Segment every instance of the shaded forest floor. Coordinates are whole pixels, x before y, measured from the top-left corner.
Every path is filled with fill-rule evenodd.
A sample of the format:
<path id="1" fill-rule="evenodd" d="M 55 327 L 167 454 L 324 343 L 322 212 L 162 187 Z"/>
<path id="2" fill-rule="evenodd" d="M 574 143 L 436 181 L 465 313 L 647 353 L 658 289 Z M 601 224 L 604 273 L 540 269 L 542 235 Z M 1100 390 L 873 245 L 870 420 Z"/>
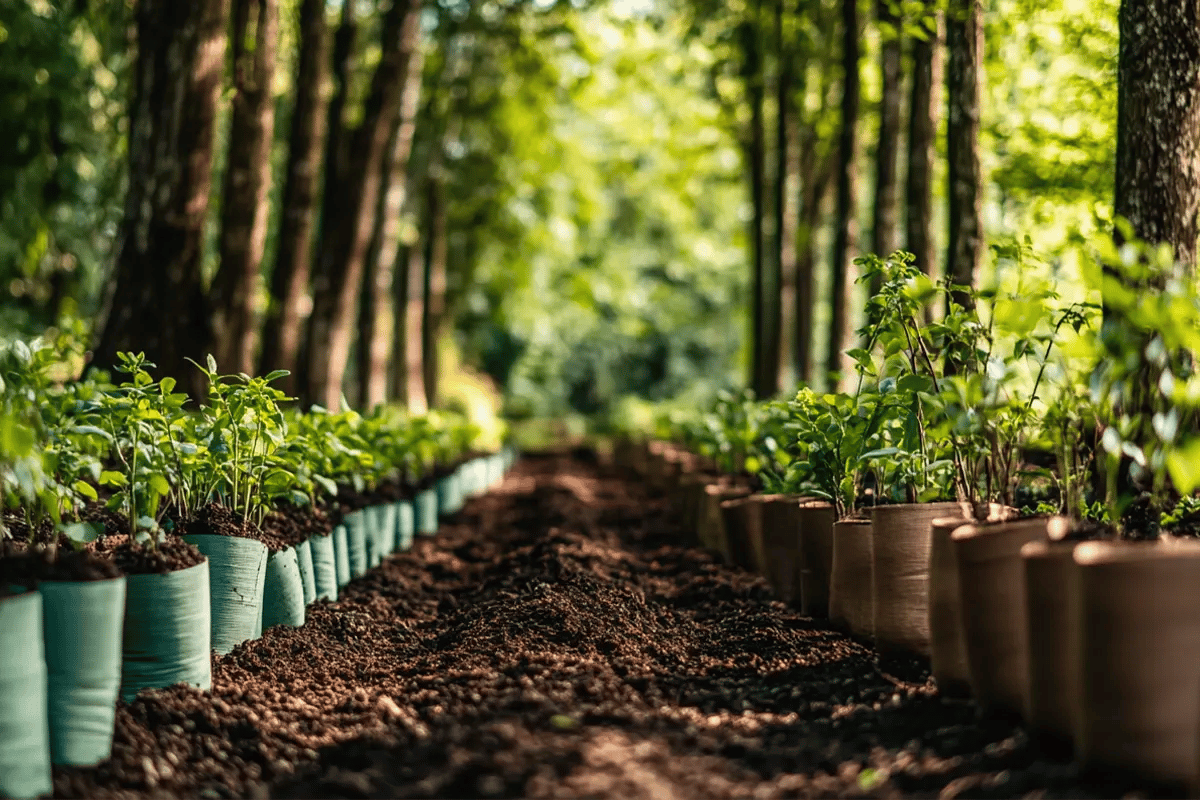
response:
<path id="1" fill-rule="evenodd" d="M 95 768 L 56 770 L 55 794 L 65 797 L 483 797 L 758 798 L 836 795 L 976 797 L 1114 795 L 1127 787 L 1083 782 L 1071 766 L 1043 759 L 1022 729 L 1002 722 L 978 722 L 972 704 L 940 699 L 921 663 L 881 667 L 870 648 L 776 602 L 765 582 L 680 543 L 681 533 L 665 502 L 638 481 L 598 466 L 584 454 L 526 457 L 498 490 L 473 502 L 432 536 L 349 584 L 339 602 L 313 605 L 303 629 L 276 628 L 215 662 L 212 696 L 181 687 L 149 694 L 119 708 L 113 759 Z"/>

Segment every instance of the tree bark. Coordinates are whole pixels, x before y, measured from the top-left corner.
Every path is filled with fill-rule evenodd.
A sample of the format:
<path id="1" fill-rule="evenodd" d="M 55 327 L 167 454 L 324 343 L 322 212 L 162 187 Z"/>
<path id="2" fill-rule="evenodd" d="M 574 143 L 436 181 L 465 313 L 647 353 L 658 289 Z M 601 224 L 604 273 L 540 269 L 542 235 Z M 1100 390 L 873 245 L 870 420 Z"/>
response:
<path id="1" fill-rule="evenodd" d="M 981 0 L 950 0 L 947 12 L 947 90 L 948 110 L 947 143 L 949 187 L 949 235 L 947 275 L 955 286 L 973 287 L 982 257 L 983 245 L 982 214 L 982 176 L 978 149 L 979 139 L 983 34 Z M 970 294 L 964 289 L 952 291 L 947 301 L 965 308 L 972 306 Z"/>
<path id="2" fill-rule="evenodd" d="M 809 129 L 802 141 L 800 160 L 800 174 L 805 177 L 802 187 L 798 212 L 798 229 L 796 251 L 796 275 L 794 355 L 797 378 L 806 385 L 811 385 L 814 375 L 813 341 L 815 296 L 816 235 L 820 224 L 821 215 L 832 181 L 834 162 L 832 150 L 819 160 L 817 150 L 819 144 L 815 130 Z"/>
<path id="3" fill-rule="evenodd" d="M 443 143 L 439 140 L 434 143 L 435 149 L 426 183 L 426 231 L 423 254 L 421 352 L 422 372 L 426 405 L 430 408 L 436 407 L 438 399 L 439 366 L 437 349 L 443 327 L 447 276 L 447 219 L 444 198 L 444 181 L 440 153 Z"/>
<path id="4" fill-rule="evenodd" d="M 409 162 L 415 130 L 422 76 L 423 54 L 414 40 L 406 46 L 412 53 L 400 107 L 382 169 L 382 185 L 379 193 L 375 227 L 367 260 L 369 270 L 364 280 L 359 329 L 359 397 L 362 408 L 369 409 L 387 401 L 389 388 L 388 368 L 393 352 L 392 345 L 396 338 L 394 332 L 399 330 L 398 306 L 394 306 L 392 294 L 408 191 Z M 409 31 L 415 38 L 420 29 L 414 26 Z"/>
<path id="5" fill-rule="evenodd" d="M 938 87 L 941 83 L 942 17 L 933 0 L 928 0 L 920 24 L 925 37 L 912 36 L 910 40 L 913 65 L 908 136 L 908 167 L 906 181 L 906 249 L 915 256 L 917 266 L 928 275 L 938 277 L 936 243 L 933 230 L 933 171 L 936 155 L 935 145 L 938 125 L 940 104 Z"/>
<path id="6" fill-rule="evenodd" d="M 745 147 L 750 176 L 750 191 L 752 207 L 752 217 L 750 229 L 752 286 L 750 330 L 751 334 L 750 385 L 757 395 L 764 396 L 765 327 L 764 308 L 766 276 L 764 229 L 765 215 L 765 143 L 763 57 L 759 22 L 762 0 L 755 0 L 752 11 L 753 17 L 740 23 L 740 36 L 743 55 L 742 74 L 751 114 L 750 128 Z"/>
<path id="7" fill-rule="evenodd" d="M 764 375 L 764 397 L 773 396 L 780 391 L 780 378 L 789 361 L 785 344 L 791 340 L 784 332 L 793 320 L 785 319 L 794 305 L 794 282 L 796 219 L 791 203 L 797 177 L 794 150 L 791 146 L 795 127 L 794 90 L 795 52 L 785 26 L 785 0 L 776 0 L 774 12 L 776 48 L 779 69 L 776 90 L 775 148 L 776 152 L 772 210 L 774 218 L 775 246 L 771 261 L 772 276 L 769 307 L 766 316 Z"/>
<path id="8" fill-rule="evenodd" d="M 111 296 L 93 359 L 97 366 L 112 367 L 120 351 L 142 351 L 157 367 L 157 374 L 177 377 L 181 385 L 202 393 L 203 380 L 185 357 L 201 360 L 210 340 L 211 319 L 202 280 L 204 229 L 210 191 L 216 107 L 223 76 L 228 0 L 196 0 L 182 4 L 173 0 L 140 0 L 135 11 L 138 43 L 129 126 L 129 182 Z"/>
<path id="9" fill-rule="evenodd" d="M 303 330 L 304 308 L 308 288 L 319 198 L 322 155 L 327 127 L 326 115 L 329 103 L 327 54 L 328 38 L 324 0 L 303 0 L 298 12 L 299 54 L 294 90 L 295 100 L 290 127 L 288 163 L 283 187 L 276 259 L 271 279 L 271 297 L 264 325 L 260 370 L 263 375 L 279 368 L 292 373 L 276 385 L 291 395 L 297 390 L 296 371 Z"/>
<path id="10" fill-rule="evenodd" d="M 901 75 L 902 45 L 899 14 L 894 13 L 891 0 L 877 0 L 876 6 L 881 38 L 880 63 L 882 82 L 879 134 L 875 154 L 875 171 L 874 214 L 872 234 L 872 251 L 882 258 L 889 256 L 897 248 L 897 168 L 902 120 Z M 879 285 L 877 280 L 872 285 L 872 294 L 878 290 Z"/>
<path id="11" fill-rule="evenodd" d="M 356 14 L 358 0 L 344 0 L 338 27 L 333 39 L 331 76 L 333 91 L 326 113 L 326 133 L 323 156 L 324 165 L 317 237 L 310 263 L 311 278 L 309 311 L 302 332 L 297 357 L 296 391 L 304 405 L 327 400 L 314 398 L 309 388 L 315 371 L 311 349 L 313 316 L 316 296 L 324 285 L 329 284 L 329 276 L 325 273 L 324 256 L 328 238 L 341 222 L 339 217 L 347 211 L 344 205 L 348 193 L 347 184 L 349 177 L 349 140 L 353 131 L 346 126 L 346 107 L 349 99 L 350 79 L 357 65 L 358 20 Z"/>
<path id="12" fill-rule="evenodd" d="M 856 215 L 857 197 L 857 127 L 860 99 L 860 39 L 857 0 L 842 0 L 843 50 L 842 55 L 844 76 L 837 176 L 837 197 L 832 268 L 831 322 L 826 367 L 830 389 L 837 387 L 851 364 L 842 352 L 847 342 L 853 341 L 854 331 L 849 308 L 853 293 L 853 259 L 858 230 Z"/>
<path id="13" fill-rule="evenodd" d="M 352 331 L 380 186 L 381 166 L 388 145 L 392 124 L 401 103 L 412 50 L 406 44 L 416 41 L 416 35 L 408 30 L 419 25 L 419 3 L 415 0 L 393 0 L 383 19 L 382 52 L 365 102 L 363 124 L 353 132 L 345 179 L 338 185 L 326 185 L 326 197 L 336 195 L 338 212 L 322 218 L 329 225 L 322 233 L 320 268 L 314 287 L 313 309 L 309 326 L 308 375 L 303 392 L 308 400 L 334 407 L 339 401 L 351 345 Z"/>
<path id="14" fill-rule="evenodd" d="M 1197 214 L 1200 210 L 1200 0 L 1122 0 L 1119 17 L 1120 40 L 1118 70 L 1118 124 L 1114 213 L 1128 221 L 1136 237 L 1149 243 L 1171 245 L 1179 262 L 1193 268 L 1197 257 Z"/>
<path id="15" fill-rule="evenodd" d="M 227 372 L 253 373 L 256 340 L 255 299 L 266 238 L 269 213 L 268 193 L 271 180 L 271 148 L 274 132 L 274 102 L 272 92 L 278 19 L 277 0 L 233 0 L 233 39 L 231 48 L 235 88 L 221 211 L 220 264 L 211 292 L 215 303 L 213 351 L 220 367 Z"/>

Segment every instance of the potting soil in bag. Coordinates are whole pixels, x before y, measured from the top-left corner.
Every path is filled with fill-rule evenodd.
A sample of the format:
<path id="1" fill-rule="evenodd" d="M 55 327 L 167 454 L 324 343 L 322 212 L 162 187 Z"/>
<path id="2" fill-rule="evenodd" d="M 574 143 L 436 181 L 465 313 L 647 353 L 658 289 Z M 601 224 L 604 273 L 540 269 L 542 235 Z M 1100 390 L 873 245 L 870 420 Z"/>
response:
<path id="1" fill-rule="evenodd" d="M 0 796 L 21 800 L 51 793 L 52 786 L 49 729 L 47 711 L 47 671 L 43 647 L 43 599 L 36 591 L 0 599 Z"/>
<path id="2" fill-rule="evenodd" d="M 1078 545 L 1073 554 L 1078 569 L 1079 649 L 1080 690 L 1076 724 L 1077 755 L 1084 765 L 1102 772 L 1115 768 L 1196 796 L 1200 781 L 1200 542 L 1165 543 L 1085 542 Z"/>
<path id="3" fill-rule="evenodd" d="M 963 514 L 962 506 L 956 501 L 871 507 L 874 593 L 874 633 L 879 649 L 893 649 L 928 656 L 930 652 L 929 637 L 929 571 L 932 521 L 939 518 Z"/>
<path id="4" fill-rule="evenodd" d="M 314 569 L 310 541 L 307 540 L 295 546 L 302 584 L 304 605 L 306 606 L 314 601 L 316 596 Z"/>
<path id="5" fill-rule="evenodd" d="M 351 579 L 356 578 L 365 573 L 369 567 L 367 544 L 369 524 L 364 510 L 359 510 L 347 515 L 342 522 L 346 532 L 348 561 Z"/>
<path id="6" fill-rule="evenodd" d="M 873 636 L 874 607 L 871 520 L 851 518 L 839 521 L 833 524 L 833 554 L 829 598 L 829 618 L 833 621 L 842 624 L 855 634 L 868 637 Z"/>
<path id="7" fill-rule="evenodd" d="M 801 597 L 802 613 L 807 616 L 818 618 L 828 617 L 833 558 L 833 526 L 836 514 L 831 503 L 818 501 L 802 503 L 799 509 L 800 537 L 801 554 L 798 560 L 800 572 L 797 589 Z"/>
<path id="8" fill-rule="evenodd" d="M 351 579 L 351 572 L 347 528 L 343 524 L 336 526 L 330 537 L 333 539 L 337 585 L 339 589 L 349 583 Z"/>
<path id="9" fill-rule="evenodd" d="M 43 632 L 48 679 L 48 698 L 51 757 L 54 764 L 90 766 L 110 757 L 116 704 L 121 681 L 122 633 L 125 611 L 126 578 L 80 582 L 47 581 L 40 584 L 44 610 Z"/>
<path id="10" fill-rule="evenodd" d="M 1052 526 L 1060 536 L 1066 531 L 1066 519 L 1060 517 L 1021 520 L 963 526 L 953 532 L 952 540 L 960 581 L 961 613 L 972 694 L 982 710 L 1016 712 L 1028 720 L 1029 672 L 1029 649 L 1024 568 L 1020 552 L 1025 543 L 1047 540 Z"/>
<path id="11" fill-rule="evenodd" d="M 267 548 L 259 541 L 238 536 L 200 534 L 183 536 L 184 541 L 194 545 L 207 557 L 209 565 L 212 632 L 212 648 L 222 655 L 229 653 L 237 644 L 261 637 L 261 622 L 264 582 L 267 559 Z"/>
<path id="12" fill-rule="evenodd" d="M 424 535 L 433 535 L 437 533 L 439 525 L 438 518 L 438 495 L 435 488 L 429 488 L 419 493 L 414 500 L 414 509 L 417 533 Z"/>
<path id="13" fill-rule="evenodd" d="M 262 626 L 263 630 L 276 625 L 285 625 L 298 627 L 304 624 L 305 616 L 305 605 L 303 597 L 303 584 L 300 572 L 298 558 L 293 547 L 270 554 L 267 561 L 264 597 L 262 608 Z"/>
<path id="14" fill-rule="evenodd" d="M 439 479 L 436 485 L 437 491 L 439 514 L 444 516 L 456 513 L 462 508 L 463 502 L 461 491 L 461 469 Z"/>
<path id="15" fill-rule="evenodd" d="M 121 698 L 131 701 L 141 689 L 165 687 L 184 682 L 206 691 L 211 689 L 211 618 L 209 564 L 207 560 L 193 567 L 168 573 L 127 576 L 127 583 L 123 640 Z"/>
<path id="16" fill-rule="evenodd" d="M 396 548 L 396 529 L 395 504 L 384 504 L 373 507 L 373 511 L 376 517 L 376 536 L 381 560 L 391 554 Z"/>
<path id="17" fill-rule="evenodd" d="M 403 501 L 395 503 L 396 532 L 396 550 L 404 551 L 410 549 L 413 541 L 415 530 L 415 517 L 413 503 L 408 501 Z"/>
<path id="18" fill-rule="evenodd" d="M 310 538 L 308 543 L 312 558 L 315 599 L 327 599 L 331 601 L 337 601 L 339 586 L 333 534 L 325 535 L 316 535 Z"/>

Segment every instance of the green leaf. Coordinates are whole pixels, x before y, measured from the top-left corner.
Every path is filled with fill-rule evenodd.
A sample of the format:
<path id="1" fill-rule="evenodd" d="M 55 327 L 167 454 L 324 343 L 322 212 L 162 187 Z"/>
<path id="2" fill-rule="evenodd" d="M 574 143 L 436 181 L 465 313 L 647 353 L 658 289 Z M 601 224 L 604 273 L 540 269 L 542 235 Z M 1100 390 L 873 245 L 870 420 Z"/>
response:
<path id="1" fill-rule="evenodd" d="M 161 475 L 156 474 L 151 476 L 148 482 L 151 489 L 160 496 L 167 496 L 170 492 L 170 486 L 167 480 Z"/>
<path id="2" fill-rule="evenodd" d="M 76 480 L 72 486 L 77 493 L 93 501 L 98 500 L 98 495 L 94 487 L 82 480 Z"/>
<path id="3" fill-rule="evenodd" d="M 106 470 L 101 472 L 99 482 L 102 486 L 119 487 L 127 486 L 127 479 L 125 474 L 120 472 Z"/>
<path id="4" fill-rule="evenodd" d="M 1188 495 L 1200 487 L 1200 439 L 1193 439 L 1180 447 L 1173 449 L 1166 454 L 1166 468 L 1175 489 L 1182 495 Z"/>

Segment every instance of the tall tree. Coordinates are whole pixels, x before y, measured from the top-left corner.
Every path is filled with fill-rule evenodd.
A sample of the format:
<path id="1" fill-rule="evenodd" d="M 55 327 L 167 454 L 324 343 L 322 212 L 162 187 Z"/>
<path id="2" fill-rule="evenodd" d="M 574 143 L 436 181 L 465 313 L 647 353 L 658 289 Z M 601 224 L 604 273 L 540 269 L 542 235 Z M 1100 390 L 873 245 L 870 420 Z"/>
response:
<path id="1" fill-rule="evenodd" d="M 381 167 L 403 96 L 415 35 L 410 29 L 419 25 L 419 0 L 393 0 L 383 16 L 381 59 L 373 74 L 361 125 L 353 132 L 345 179 L 340 185 L 326 186 L 326 194 L 338 193 L 340 213 L 322 219 L 331 226 L 322 231 L 319 272 L 314 286 L 313 309 L 309 324 L 307 381 L 302 389 L 305 399 L 333 406 L 338 402 L 350 351 L 352 331 L 381 182 Z"/>
<path id="2" fill-rule="evenodd" d="M 1171 245 L 1178 261 L 1194 267 L 1197 255 L 1197 215 L 1200 211 L 1200 0 L 1122 0 L 1119 13 L 1118 108 L 1115 203 L 1115 213 L 1129 222 L 1135 235 L 1146 242 Z"/>
<path id="3" fill-rule="evenodd" d="M 765 162 L 766 141 L 764 108 L 765 92 L 761 20 L 762 0 L 754 0 L 745 19 L 739 24 L 739 36 L 742 53 L 742 76 L 750 109 L 750 127 L 746 134 L 745 149 L 750 175 L 750 189 L 752 209 L 750 228 L 752 283 L 750 385 L 759 396 L 766 396 L 764 375 L 765 347 L 765 328 L 766 252 L 764 232 L 766 199 Z"/>
<path id="4" fill-rule="evenodd" d="M 911 36 L 912 80 L 909 109 L 908 146 L 908 161 L 906 183 L 906 250 L 915 256 L 917 266 L 929 276 L 938 275 L 936 244 L 933 229 L 933 170 L 936 154 L 935 147 L 940 108 L 938 89 L 941 83 L 942 17 L 934 0 L 926 0 L 924 11 L 915 26 L 919 33 Z"/>
<path id="5" fill-rule="evenodd" d="M 876 0 L 876 13 L 881 37 L 880 60 L 882 87 L 879 109 L 879 134 L 875 152 L 875 182 L 872 239 L 872 251 L 883 258 L 890 254 L 897 248 L 897 169 L 902 119 L 901 78 L 902 45 L 901 30 L 901 19 L 896 9 L 896 0 Z M 871 288 L 878 289 L 877 281 Z"/>
<path id="6" fill-rule="evenodd" d="M 765 387 L 772 396 L 779 391 L 781 373 L 789 363 L 786 330 L 795 322 L 791 317 L 794 306 L 795 254 L 797 220 L 792 207 L 792 200 L 799 176 L 796 149 L 792 146 L 796 131 L 796 115 L 794 95 L 795 46 L 789 16 L 784 10 L 788 0 L 775 0 L 775 42 L 779 68 L 776 89 L 776 124 L 774 194 L 772 209 L 774 217 L 775 244 L 771 264 L 775 289 L 772 293 L 765 338 L 768 362 L 764 369 Z"/>
<path id="7" fill-rule="evenodd" d="M 404 211 L 408 195 L 409 162 L 415 130 L 422 78 L 423 53 L 414 40 L 406 45 L 413 53 L 407 73 L 403 96 L 382 170 L 382 186 L 379 194 L 376 221 L 368 256 L 368 269 L 364 277 L 359 327 L 359 402 L 365 408 L 371 408 L 386 401 L 388 393 L 388 367 L 393 355 L 402 351 L 391 347 L 396 338 L 393 329 L 401 331 L 399 309 L 393 302 L 394 271 L 408 264 L 398 265 Z M 415 38 L 420 29 L 413 25 L 408 32 Z"/>
<path id="8" fill-rule="evenodd" d="M 981 0 L 950 0 L 946 13 L 947 64 L 946 77 L 948 110 L 947 131 L 947 149 L 949 192 L 949 240 L 946 273 L 955 285 L 972 286 L 982 258 L 983 246 L 982 215 L 982 175 L 979 152 L 980 108 L 983 40 Z M 965 307 L 971 304 L 970 295 L 965 291 L 953 291 L 947 301 Z"/>
<path id="9" fill-rule="evenodd" d="M 185 384 L 199 392 L 204 388 L 197 372 L 186 363 L 186 357 L 201 358 L 210 339 L 210 317 L 201 272 L 205 222 L 210 191 L 216 107 L 224 70 L 228 0 L 196 0 L 184 4 L 173 0 L 141 0 L 135 9 L 138 49 L 134 71 L 134 88 L 129 117 L 129 184 L 111 295 L 93 361 L 100 366 L 113 366 L 120 350 L 144 351 L 160 373 L 186 379 Z"/>
<path id="10" fill-rule="evenodd" d="M 277 249 L 270 289 L 270 299 L 264 324 L 260 369 L 263 374 L 278 369 L 288 370 L 291 374 L 280 382 L 280 387 L 290 394 L 296 391 L 297 357 L 300 349 L 303 326 L 302 310 L 308 287 L 319 200 L 321 163 L 327 125 L 326 114 L 329 103 L 328 78 L 328 36 L 324 0 L 302 0 L 298 10 L 298 63 L 294 85 L 295 99 L 290 126 L 287 168 L 283 187 Z"/>
<path id="11" fill-rule="evenodd" d="M 842 349 L 853 339 L 854 331 L 849 307 L 853 291 L 853 253 L 858 231 L 856 215 L 857 199 L 857 129 L 861 90 L 860 68 L 861 50 L 857 0 L 842 0 L 843 68 L 843 87 L 837 173 L 837 194 L 832 264 L 831 314 L 826 368 L 831 386 L 836 385 L 834 375 L 841 376 L 847 364 Z"/>
<path id="12" fill-rule="evenodd" d="M 445 194 L 445 179 L 441 156 L 445 142 L 435 141 L 435 154 L 431 159 L 425 186 L 426 193 L 425 204 L 422 299 L 421 354 L 423 386 L 427 408 L 437 406 L 439 387 L 439 363 L 437 350 L 443 328 L 446 303 L 447 273 L 448 219 Z"/>
<path id="13" fill-rule="evenodd" d="M 269 213 L 268 194 L 271 178 L 271 148 L 274 132 L 274 105 L 272 91 L 278 21 L 277 0 L 233 0 L 233 23 L 232 54 L 234 89 L 227 161 L 221 209 L 220 264 L 212 289 L 215 307 L 213 351 L 221 368 L 233 372 L 253 373 L 256 336 L 254 300 L 266 238 Z"/>

